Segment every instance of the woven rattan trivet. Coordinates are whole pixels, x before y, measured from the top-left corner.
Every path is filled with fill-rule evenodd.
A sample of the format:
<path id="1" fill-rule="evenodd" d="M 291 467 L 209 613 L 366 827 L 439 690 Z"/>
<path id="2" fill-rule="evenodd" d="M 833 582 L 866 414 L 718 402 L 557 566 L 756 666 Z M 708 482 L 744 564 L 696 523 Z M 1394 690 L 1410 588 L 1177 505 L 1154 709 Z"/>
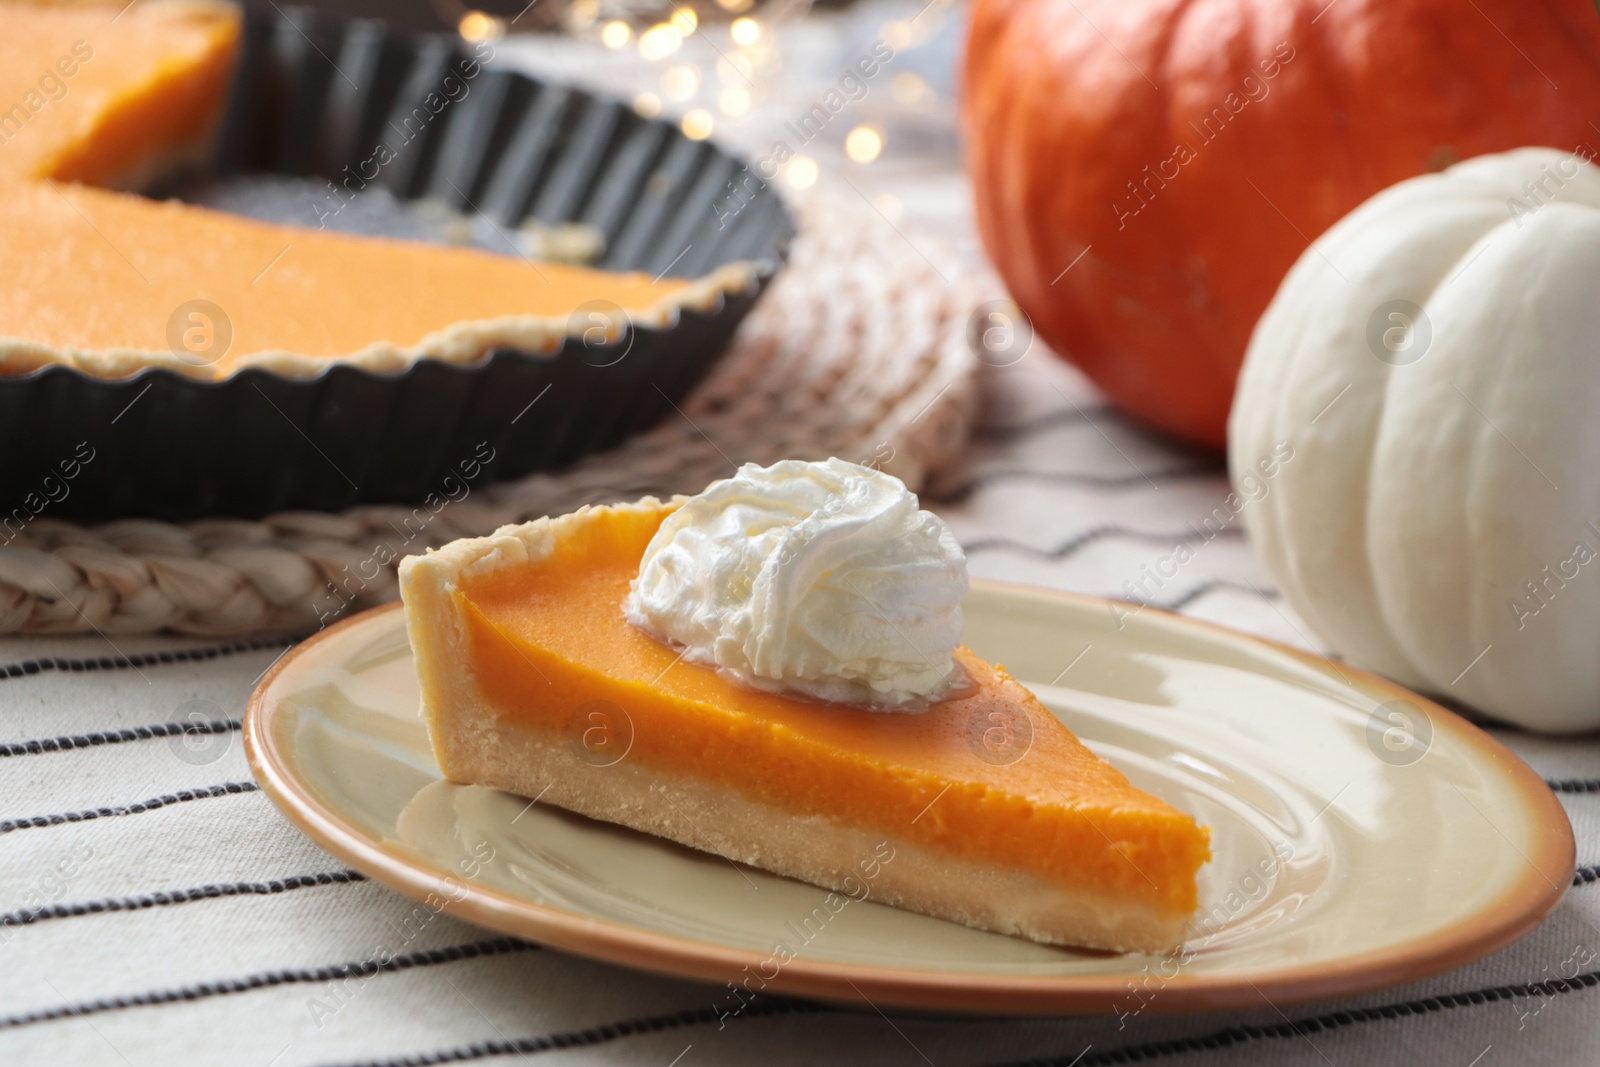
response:
<path id="1" fill-rule="evenodd" d="M 285 512 L 256 521 L 217 518 L 180 525 L 127 519 L 89 528 L 39 515 L 0 549 L 0 633 L 141 633 L 167 630 L 196 634 L 303 633 L 396 596 L 395 561 L 447 541 L 587 504 L 699 490 L 741 462 L 837 456 L 886 469 L 917 489 L 966 445 L 974 407 L 977 362 L 967 340 L 968 318 L 980 299 L 976 280 L 949 281 L 903 236 L 861 199 L 817 193 L 798 206 L 800 227 L 789 264 L 710 375 L 673 416 L 608 452 L 588 457 L 562 473 L 490 485 L 492 457 L 471 480 L 443 486 L 420 507 L 362 506 L 340 514 Z"/>

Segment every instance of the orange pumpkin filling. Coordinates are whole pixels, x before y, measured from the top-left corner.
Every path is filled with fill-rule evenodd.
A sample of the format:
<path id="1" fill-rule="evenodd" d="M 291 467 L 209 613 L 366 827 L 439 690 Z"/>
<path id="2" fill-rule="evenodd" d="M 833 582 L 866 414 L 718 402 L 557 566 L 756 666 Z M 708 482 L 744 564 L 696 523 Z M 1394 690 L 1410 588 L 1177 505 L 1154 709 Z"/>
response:
<path id="1" fill-rule="evenodd" d="M 1056 884 L 1146 903 L 1163 914 L 1188 914 L 1196 905 L 1195 871 L 1209 858 L 1208 834 L 1188 816 L 1132 786 L 1122 774 L 1090 752 L 1018 682 L 963 648 L 957 655 L 977 686 L 969 695 L 943 701 L 921 714 L 874 713 L 755 691 L 678 655 L 624 621 L 621 605 L 650 537 L 671 508 L 589 512 L 583 536 L 560 540 L 544 560 L 464 576 L 453 593 L 467 636 L 475 682 L 497 712 L 554 736 L 567 730 L 572 711 L 591 701 L 608 701 L 624 711 L 632 732 L 626 760 L 722 786 L 799 816 L 819 816 L 839 825 L 886 833 L 974 863 L 1028 871 Z M 1010 763 L 983 758 L 983 732 L 996 728 L 1031 734 L 1031 745 Z"/>
<path id="2" fill-rule="evenodd" d="M 190 301 L 206 300 L 220 307 L 232 326 L 231 345 L 203 360 L 207 374 L 223 375 L 243 357 L 280 352 L 321 359 L 350 356 L 376 346 L 449 358 L 527 339 L 530 319 L 552 320 L 563 333 L 566 317 L 588 301 L 605 300 L 634 313 L 664 314 L 665 303 L 692 283 L 526 261 L 487 253 L 266 224 L 192 206 L 66 183 L 125 184 L 149 178 L 163 165 L 192 152 L 216 122 L 237 49 L 240 17 L 230 6 L 176 0 L 148 0 L 132 5 L 0 5 L 0 236 L 0 293 L 0 373 L 18 373 L 86 351 L 123 357 L 108 373 L 133 373 L 140 353 L 171 354 L 173 312 Z M 481 327 L 467 337 L 451 332 L 464 323 Z"/>
<path id="3" fill-rule="evenodd" d="M 43 178 L 99 184 L 117 183 L 156 154 L 184 152 L 217 118 L 237 47 L 239 15 L 223 4 L 169 1 L 131 5 L 5 3 L 0 8 L 6 31 L 0 37 L 0 143 L 0 174 L 7 178 Z"/>

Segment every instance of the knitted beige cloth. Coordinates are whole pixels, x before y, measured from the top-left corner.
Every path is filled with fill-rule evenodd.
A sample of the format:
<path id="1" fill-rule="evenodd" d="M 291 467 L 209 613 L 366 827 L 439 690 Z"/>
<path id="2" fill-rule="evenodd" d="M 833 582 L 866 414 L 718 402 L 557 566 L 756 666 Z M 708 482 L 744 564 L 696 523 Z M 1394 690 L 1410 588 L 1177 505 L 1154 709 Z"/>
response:
<path id="1" fill-rule="evenodd" d="M 0 551 L 0 632 L 142 633 L 163 630 L 212 635 L 307 631 L 396 596 L 395 565 L 399 558 L 454 539 L 590 503 L 699 490 L 741 462 L 836 456 L 886 469 L 916 489 L 965 447 L 973 415 L 977 362 L 967 342 L 968 318 L 981 297 L 976 279 L 949 280 L 870 206 L 858 199 L 817 195 L 798 205 L 799 231 L 790 262 L 711 373 L 679 410 L 652 429 L 562 472 L 491 485 L 492 455 L 473 480 L 443 487 L 420 506 L 363 506 L 341 513 L 284 512 L 256 521 L 217 518 L 178 525 L 132 518 L 88 528 L 41 515 Z"/>

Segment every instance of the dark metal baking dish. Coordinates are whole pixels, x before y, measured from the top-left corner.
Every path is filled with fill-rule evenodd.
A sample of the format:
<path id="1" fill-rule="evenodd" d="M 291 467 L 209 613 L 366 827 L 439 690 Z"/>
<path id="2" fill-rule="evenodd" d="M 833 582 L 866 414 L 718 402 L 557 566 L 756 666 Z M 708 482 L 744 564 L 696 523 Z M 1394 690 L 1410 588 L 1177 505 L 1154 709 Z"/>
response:
<path id="1" fill-rule="evenodd" d="M 694 278 L 743 260 L 757 264 L 753 284 L 705 312 L 686 310 L 666 328 L 636 327 L 611 347 L 588 347 L 571 337 L 553 354 L 496 349 L 472 365 L 422 359 L 399 373 L 377 373 L 336 362 L 313 378 L 292 378 L 253 368 L 210 382 L 154 368 L 124 379 L 100 379 L 62 365 L 0 380 L 0 519 L 44 513 L 71 518 L 257 516 L 283 509 L 337 510 L 362 502 L 419 502 L 488 451 L 478 484 L 556 468 L 647 427 L 670 410 L 707 371 L 782 262 L 792 231 L 792 218 L 774 190 L 750 181 L 742 162 L 711 143 L 690 140 L 669 122 L 643 119 L 624 103 L 489 65 L 472 74 L 470 90 L 434 115 L 374 182 L 404 201 L 430 197 L 513 230 L 529 221 L 591 226 L 605 237 L 596 267 Z M 215 180 L 242 174 L 306 175 L 336 180 L 452 76 L 459 82 L 474 59 L 460 40 L 401 35 L 373 22 L 336 22 L 291 9 L 279 17 L 247 16 L 230 97 L 204 177 Z M 738 213 L 725 210 L 734 180 L 744 189 Z M 61 464 L 70 463 L 76 475 L 64 484 Z"/>

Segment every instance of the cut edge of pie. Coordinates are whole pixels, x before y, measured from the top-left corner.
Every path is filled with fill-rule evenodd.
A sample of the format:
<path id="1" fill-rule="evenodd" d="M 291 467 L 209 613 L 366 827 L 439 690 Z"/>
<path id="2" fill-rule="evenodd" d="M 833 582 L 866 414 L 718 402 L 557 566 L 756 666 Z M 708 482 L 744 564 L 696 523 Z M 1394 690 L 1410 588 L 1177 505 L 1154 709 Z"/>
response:
<path id="1" fill-rule="evenodd" d="M 448 780 L 514 792 L 605 822 L 614 823 L 849 895 L 867 883 L 873 900 L 979 928 L 1048 943 L 1120 951 L 1163 951 L 1181 944 L 1198 899 L 1194 874 L 1210 858 L 1207 830 L 1163 802 L 1137 790 L 1118 772 L 1087 751 L 1027 690 L 962 647 L 956 656 L 982 683 L 1022 706 L 1041 730 L 1048 723 L 1112 784 L 1112 802 L 1146 803 L 1161 827 L 1146 839 L 1097 826 L 1083 839 L 1126 869 L 1109 882 L 1080 879 L 1069 885 L 1021 862 L 1001 864 L 928 839 L 929 833 L 896 833 L 753 796 L 705 774 L 652 762 L 643 730 L 628 735 L 632 756 L 598 768 L 573 741 L 571 729 L 540 721 L 538 683 L 529 674 L 525 700 L 507 696 L 487 675 L 495 666 L 484 654 L 484 633 L 462 589 L 526 575 L 588 537 L 605 541 L 607 523 L 655 525 L 685 498 L 664 502 L 649 498 L 501 528 L 489 537 L 461 540 L 403 561 L 399 578 L 427 723 L 439 766 Z M 909 802 L 935 814 L 923 832 L 949 818 L 948 836 L 974 830 L 957 822 L 961 812 L 934 808 L 944 794 L 930 786 Z M 714 688 L 730 684 L 708 668 L 685 663 L 671 668 Z M 852 721 L 892 727 L 898 715 L 834 708 Z M 1003 820 L 1028 820 L 1027 804 L 991 811 L 997 836 L 1010 829 Z M 520 649 L 516 652 L 540 678 L 563 669 L 551 659 L 539 666 Z M 616 679 L 590 680 L 593 695 L 603 698 Z M 897 786 L 903 768 L 887 767 L 876 773 Z M 1137 855 L 1170 884 L 1159 886 L 1138 864 Z M 787 699 L 735 687 L 756 702 Z M 946 786 L 971 795 L 973 783 L 952 778 Z M 983 816 L 984 787 L 979 784 L 975 804 Z M 1161 867 L 1151 849 L 1171 852 Z M 567 701 L 582 699 L 583 678 Z M 617 611 L 616 626 L 631 628 Z"/>

